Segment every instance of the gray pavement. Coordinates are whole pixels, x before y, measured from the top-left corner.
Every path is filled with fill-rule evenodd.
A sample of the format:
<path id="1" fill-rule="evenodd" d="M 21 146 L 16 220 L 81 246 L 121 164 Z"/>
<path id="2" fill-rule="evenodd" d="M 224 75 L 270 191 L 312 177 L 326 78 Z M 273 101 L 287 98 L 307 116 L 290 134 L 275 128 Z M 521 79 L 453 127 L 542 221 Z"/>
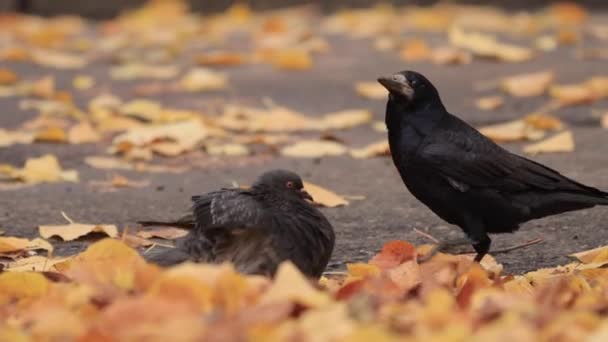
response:
<path id="1" fill-rule="evenodd" d="M 86 182 L 105 178 L 110 172 L 91 168 L 82 163 L 85 156 L 104 153 L 108 143 L 84 145 L 31 144 L 0 148 L 0 162 L 21 165 L 28 158 L 49 152 L 56 154 L 64 167 L 78 169 L 81 175 L 81 183 L 46 184 L 10 191 L 0 191 L 0 228 L 8 235 L 35 237 L 38 224 L 62 224 L 61 210 L 79 222 L 129 224 L 141 219 L 169 219 L 180 215 L 189 205 L 189 196 L 229 185 L 234 181 L 249 183 L 262 171 L 277 167 L 293 169 L 309 180 L 342 194 L 366 196 L 364 200 L 353 201 L 348 207 L 324 209 L 337 231 L 337 243 L 332 262 L 332 268 L 342 267 L 345 262 L 367 260 L 388 240 L 403 239 L 417 243 L 426 242 L 414 231 L 414 227 L 439 238 L 460 234 L 460 230 L 443 222 L 410 195 L 403 185 L 389 158 L 355 160 L 348 157 L 323 158 L 319 160 L 282 158 L 214 159 L 206 158 L 207 167 L 195 167 L 183 174 L 161 174 L 118 172 L 130 178 L 149 179 L 152 185 L 139 189 L 126 189 L 110 193 L 93 192 Z M 535 60 L 520 64 L 509 64 L 480 60 L 465 66 L 438 66 L 427 63 L 405 63 L 393 55 L 374 51 L 369 41 L 332 38 L 330 54 L 316 56 L 314 69 L 306 72 L 280 72 L 266 66 L 248 66 L 226 69 L 232 88 L 229 92 L 191 95 L 177 94 L 158 97 L 165 104 L 196 109 L 217 98 L 258 104 L 267 95 L 278 103 L 312 115 L 348 108 L 370 108 L 378 120 L 383 120 L 384 102 L 364 99 L 355 94 L 353 86 L 356 81 L 368 80 L 406 68 L 418 70 L 428 76 L 439 89 L 445 104 L 450 111 L 477 126 L 518 118 L 539 107 L 546 99 L 507 99 L 506 106 L 494 112 L 482 112 L 474 107 L 475 97 L 496 92 L 475 93 L 473 83 L 522 72 L 553 68 L 558 74 L 558 80 L 568 84 L 606 71 L 605 61 L 578 62 L 572 56 L 571 49 L 565 48 L 552 53 L 542 54 Z M 497 256 L 510 272 L 519 272 L 566 262 L 569 253 L 603 245 L 608 242 L 608 207 L 570 213 L 530 222 L 515 234 L 494 236 L 494 248 L 507 247 L 540 237 L 543 243 Z M 582 182 L 608 190 L 608 131 L 599 127 L 598 120 L 591 115 L 591 108 L 607 110 L 608 102 L 599 102 L 592 105 L 567 108 L 555 113 L 573 129 L 577 150 L 572 153 L 540 155 L 534 158 Z M 134 83 L 115 84 L 107 78 L 107 65 L 93 64 L 83 71 L 64 72 L 27 65 L 12 65 L 24 78 L 53 73 L 59 80 L 59 88 L 68 88 L 72 75 L 83 73 L 94 75 L 101 87 L 85 92 L 74 92 L 78 103 L 84 103 L 103 87 L 123 96 Z M 19 111 L 17 99 L 0 99 L 0 127 L 11 128 L 32 117 L 35 113 Z M 334 133 L 350 145 L 358 146 L 381 139 L 384 135 L 366 126 Z M 71 254 L 85 248 L 87 241 L 64 243 L 55 241 L 58 254 Z M 507 148 L 521 153 L 521 144 L 508 144 Z"/>

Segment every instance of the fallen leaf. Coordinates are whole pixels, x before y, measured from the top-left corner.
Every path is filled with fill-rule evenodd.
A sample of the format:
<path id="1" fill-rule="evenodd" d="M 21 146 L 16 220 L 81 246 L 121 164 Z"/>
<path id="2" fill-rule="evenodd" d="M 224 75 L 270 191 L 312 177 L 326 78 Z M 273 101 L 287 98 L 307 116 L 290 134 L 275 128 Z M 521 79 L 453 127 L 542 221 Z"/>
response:
<path id="1" fill-rule="evenodd" d="M 92 143 L 97 142 L 101 140 L 101 136 L 93 127 L 90 123 L 83 121 L 71 127 L 67 134 L 67 140 L 72 144 Z"/>
<path id="2" fill-rule="evenodd" d="M 102 233 L 110 237 L 115 238 L 118 236 L 118 228 L 114 225 L 100 225 L 76 223 L 70 223 L 66 225 L 43 225 L 39 226 L 39 233 L 42 237 L 47 239 L 54 236 L 58 236 L 64 241 L 71 241 L 91 233 Z"/>
<path id="3" fill-rule="evenodd" d="M 534 127 L 526 123 L 523 119 L 518 120 L 486 126 L 479 128 L 479 130 L 482 134 L 495 141 L 500 142 L 509 142 L 527 140 L 537 140 L 543 138 L 545 134 L 545 131 Z"/>
<path id="4" fill-rule="evenodd" d="M 63 170 L 60 165 L 56 157 L 52 155 L 45 155 L 38 158 L 31 158 L 26 161 L 23 169 L 16 169 L 11 172 L 9 176 L 29 184 L 36 184 L 46 182 L 54 182 L 63 181 L 78 182 L 78 172 L 75 170 Z"/>
<path id="5" fill-rule="evenodd" d="M 179 72 L 179 68 L 173 65 L 150 65 L 133 62 L 110 68 L 110 77 L 115 80 L 152 79 L 173 79 Z"/>
<path id="6" fill-rule="evenodd" d="M 415 260 L 417 253 L 416 248 L 412 245 L 404 241 L 398 240 L 390 241 L 384 244 L 380 252 L 373 257 L 369 262 L 370 264 L 375 265 L 382 269 L 390 269 L 396 267 L 404 262 L 411 260 Z"/>
<path id="7" fill-rule="evenodd" d="M 534 128 L 547 131 L 557 131 L 561 130 L 564 126 L 563 122 L 557 118 L 553 116 L 545 114 L 539 113 L 533 113 L 524 117 L 523 120 L 526 124 Z"/>
<path id="8" fill-rule="evenodd" d="M 469 52 L 454 48 L 450 47 L 440 47 L 435 49 L 434 48 L 430 57 L 432 62 L 436 64 L 443 65 L 456 65 L 469 64 L 472 60 L 472 56 Z"/>
<path id="9" fill-rule="evenodd" d="M 304 187 L 307 192 L 311 195 L 315 203 L 323 206 L 332 208 L 334 207 L 345 206 L 350 203 L 343 197 L 337 194 L 322 187 L 308 182 L 304 182 Z"/>
<path id="10" fill-rule="evenodd" d="M 360 109 L 352 109 L 348 110 L 344 110 L 336 112 L 328 113 L 324 115 L 316 120 L 312 120 L 311 127 L 321 130 L 340 130 L 352 128 L 371 121 L 372 117 L 372 113 L 368 110 Z"/>
<path id="11" fill-rule="evenodd" d="M 38 132 L 34 136 L 34 140 L 38 142 L 61 143 L 68 142 L 68 138 L 67 134 L 63 128 L 59 127 L 50 127 Z"/>
<path id="12" fill-rule="evenodd" d="M 347 152 L 347 148 L 343 145 L 332 141 L 308 140 L 303 140 L 289 146 L 284 147 L 281 151 L 282 156 L 301 158 L 317 158 L 329 156 L 336 156 L 344 154 Z"/>
<path id="13" fill-rule="evenodd" d="M 99 156 L 90 156 L 85 158 L 85 163 L 90 166 L 95 168 L 104 169 L 134 170 L 134 165 L 124 160 L 111 157 Z"/>
<path id="14" fill-rule="evenodd" d="M 162 110 L 162 106 L 159 102 L 151 100 L 145 99 L 135 99 L 120 105 L 119 110 L 123 115 L 131 116 L 140 119 L 150 122 L 157 122 Z"/>
<path id="15" fill-rule="evenodd" d="M 575 146 L 572 131 L 564 131 L 566 132 L 559 133 L 542 141 L 540 141 L 534 144 L 528 145 L 524 147 L 524 152 L 530 154 L 546 153 L 565 152 L 570 152 L 574 151 Z"/>
<path id="16" fill-rule="evenodd" d="M 21 258 L 17 260 L 7 263 L 7 270 L 13 272 L 54 272 L 58 271 L 54 266 L 57 264 L 65 262 L 69 258 L 49 258 L 37 255 L 25 258 Z"/>
<path id="17" fill-rule="evenodd" d="M 115 191 L 119 188 L 139 188 L 149 186 L 150 182 L 146 180 L 131 180 L 121 175 L 115 174 L 110 180 L 98 181 L 90 181 L 89 184 L 94 187 L 102 190 L 108 192 Z"/>
<path id="18" fill-rule="evenodd" d="M 531 49 L 510 44 L 498 42 L 495 36 L 478 32 L 474 32 L 466 33 L 461 27 L 453 26 L 448 33 L 449 39 L 451 44 L 457 47 L 468 50 L 477 55 L 483 57 L 491 57 L 506 62 L 521 62 L 529 60 L 533 57 L 533 52 Z"/>
<path id="19" fill-rule="evenodd" d="M 357 82 L 355 85 L 355 89 L 358 95 L 366 98 L 379 100 L 383 100 L 387 98 L 388 94 L 387 90 L 381 85 L 377 82 Z"/>
<path id="20" fill-rule="evenodd" d="M 30 240 L 24 238 L 10 237 L 0 237 L 0 254 L 8 254 L 17 252 L 21 251 L 32 250 L 45 250 L 48 252 L 53 252 L 53 246 L 48 242 L 42 239 L 37 238 Z"/>
<path id="21" fill-rule="evenodd" d="M 603 113 L 601 120 L 601 126 L 604 128 L 608 129 L 608 113 L 604 114 Z M 2 146 L 1 142 L 0 145 L 1 146 Z"/>
<path id="22" fill-rule="evenodd" d="M 283 262 L 278 268 L 274 281 L 265 293 L 260 299 L 260 303 L 267 304 L 276 302 L 291 301 L 302 305 L 306 307 L 313 308 L 320 307 L 329 304 L 331 300 L 327 294 L 318 290 L 311 286 L 311 284 L 291 262 Z"/>
<path id="23" fill-rule="evenodd" d="M 167 240 L 174 240 L 185 236 L 189 233 L 187 230 L 171 227 L 164 227 L 162 228 L 150 229 L 138 231 L 136 235 L 140 237 L 148 239 L 153 238 L 161 238 Z"/>
<path id="24" fill-rule="evenodd" d="M 507 93 L 513 96 L 520 97 L 527 97 L 543 95 L 555 78 L 553 71 L 542 71 L 533 73 L 521 74 L 512 76 L 501 79 L 501 88 Z"/>
<path id="25" fill-rule="evenodd" d="M 281 50 L 273 54 L 271 58 L 271 62 L 276 68 L 284 70 L 309 70 L 312 66 L 312 59 L 310 55 L 307 51 L 294 49 L 295 50 Z"/>
<path id="26" fill-rule="evenodd" d="M 87 63 L 86 59 L 82 56 L 74 54 L 56 51 L 57 50 L 38 49 L 34 49 L 30 51 L 31 59 L 36 63 L 40 65 L 60 69 L 76 69 L 83 68 Z"/>
<path id="27" fill-rule="evenodd" d="M 388 143 L 388 141 L 383 139 L 381 141 L 373 143 L 361 148 L 357 149 L 350 149 L 349 153 L 353 158 L 362 159 L 375 157 L 380 156 L 390 156 L 390 149 Z"/>
<path id="28" fill-rule="evenodd" d="M 246 63 L 246 58 L 242 55 L 237 53 L 221 52 L 214 52 L 212 53 L 202 54 L 195 57 L 195 62 L 200 65 L 221 66 L 234 66 Z"/>
<path id="29" fill-rule="evenodd" d="M 550 88 L 549 91 L 550 96 L 558 100 L 561 104 L 566 105 L 571 105 L 584 104 L 593 102 L 599 98 L 599 94 L 597 94 L 588 84 L 582 83 L 580 84 L 555 85 Z"/>
<path id="30" fill-rule="evenodd" d="M 85 75 L 77 75 L 73 78 L 72 82 L 72 86 L 76 89 L 81 90 L 86 90 L 90 89 L 95 85 L 95 81 L 91 76 Z"/>
<path id="31" fill-rule="evenodd" d="M 42 98 L 49 98 L 53 97 L 56 92 L 55 85 L 55 79 L 51 76 L 46 76 L 34 82 L 30 86 L 30 93 L 34 96 Z"/>
<path id="32" fill-rule="evenodd" d="M 14 72 L 10 70 L 5 68 L 1 68 L 0 71 L 0 86 L 14 85 L 18 81 L 18 77 Z"/>
<path id="33" fill-rule="evenodd" d="M 5 147 L 10 146 L 16 144 L 28 144 L 33 142 L 34 137 L 32 133 L 19 131 L 8 131 L 0 128 L 0 147 Z"/>
<path id="34" fill-rule="evenodd" d="M 487 111 L 491 110 L 495 110 L 503 106 L 504 102 L 504 100 L 502 96 L 486 96 L 488 97 L 483 97 L 476 100 L 475 104 L 476 104 L 477 108 Z"/>
<path id="35" fill-rule="evenodd" d="M 405 42 L 399 53 L 401 59 L 407 62 L 413 62 L 427 60 L 429 59 L 432 53 L 431 49 L 425 41 L 421 39 L 411 39 Z"/>
<path id="36" fill-rule="evenodd" d="M 190 92 L 197 92 L 223 89 L 227 87 L 227 79 L 225 75 L 221 73 L 205 68 L 196 68 L 187 72 L 178 82 L 178 83 L 183 90 Z"/>
<path id="37" fill-rule="evenodd" d="M 233 143 L 228 144 L 212 145 L 206 145 L 205 150 L 209 155 L 220 156 L 243 156 L 251 154 L 249 150 L 245 145 Z"/>

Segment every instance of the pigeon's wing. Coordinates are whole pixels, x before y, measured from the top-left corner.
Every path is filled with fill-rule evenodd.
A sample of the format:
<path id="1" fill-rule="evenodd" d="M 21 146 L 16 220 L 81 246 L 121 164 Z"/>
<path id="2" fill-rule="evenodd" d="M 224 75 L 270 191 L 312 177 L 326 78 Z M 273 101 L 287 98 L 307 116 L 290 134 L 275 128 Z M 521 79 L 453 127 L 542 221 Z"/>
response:
<path id="1" fill-rule="evenodd" d="M 219 191 L 209 193 L 205 195 L 193 197 L 193 212 L 197 227 L 203 232 L 220 229 L 244 229 L 263 226 L 264 216 L 264 209 L 250 191 L 238 189 L 223 189 Z"/>
<path id="2" fill-rule="evenodd" d="M 594 188 L 578 183 L 543 165 L 506 151 L 473 129 L 463 131 L 462 126 L 459 131 L 446 131 L 437 133 L 418 150 L 417 161 L 434 172 L 440 174 L 454 187 L 463 192 L 471 188 L 491 188 L 501 192 L 513 193 L 524 192 L 533 190 L 584 193 L 589 195 L 606 196 L 606 194 Z"/>

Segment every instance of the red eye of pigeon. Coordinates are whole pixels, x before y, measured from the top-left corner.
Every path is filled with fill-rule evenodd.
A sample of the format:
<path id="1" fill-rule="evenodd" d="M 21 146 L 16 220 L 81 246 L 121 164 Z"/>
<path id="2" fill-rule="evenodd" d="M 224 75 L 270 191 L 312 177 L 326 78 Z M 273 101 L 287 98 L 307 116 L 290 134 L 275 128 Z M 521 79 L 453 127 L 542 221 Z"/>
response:
<path id="1" fill-rule="evenodd" d="M 292 181 L 288 181 L 286 184 L 286 187 L 289 188 L 293 188 L 294 185 Z"/>

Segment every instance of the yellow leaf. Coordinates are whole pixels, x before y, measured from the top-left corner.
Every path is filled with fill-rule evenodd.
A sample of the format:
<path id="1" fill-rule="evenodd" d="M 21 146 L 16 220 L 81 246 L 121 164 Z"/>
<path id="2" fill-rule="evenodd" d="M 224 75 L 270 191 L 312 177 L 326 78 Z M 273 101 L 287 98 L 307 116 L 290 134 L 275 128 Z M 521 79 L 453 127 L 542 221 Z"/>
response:
<path id="1" fill-rule="evenodd" d="M 272 63 L 276 68 L 286 70 L 306 70 L 312 68 L 312 59 L 307 51 L 294 49 L 292 50 L 281 50 L 275 53 L 272 57 Z"/>
<path id="2" fill-rule="evenodd" d="M 303 140 L 292 145 L 285 147 L 281 150 L 281 154 L 284 156 L 302 158 L 318 158 L 328 156 L 335 156 L 344 154 L 347 150 L 345 146 L 336 142 L 331 141 L 309 140 Z"/>
<path id="3" fill-rule="evenodd" d="M 575 145 L 572 132 L 570 131 L 566 131 L 547 138 L 548 139 L 524 147 L 524 152 L 530 154 L 546 153 L 565 152 L 570 152 L 574 151 Z"/>
<path id="4" fill-rule="evenodd" d="M 169 227 L 161 228 L 146 230 L 138 231 L 136 235 L 147 239 L 156 237 L 168 240 L 172 240 L 180 238 L 186 236 L 189 232 L 186 230 L 177 228 Z"/>
<path id="5" fill-rule="evenodd" d="M 99 133 L 87 122 L 82 122 L 70 128 L 68 132 L 67 137 L 68 141 L 72 144 L 91 143 L 100 141 L 101 137 Z"/>
<path id="6" fill-rule="evenodd" d="M 39 49 L 35 49 L 30 52 L 32 60 L 36 63 L 44 66 L 51 67 L 59 69 L 76 69 L 84 67 L 88 62 L 83 57 L 79 55 L 56 51 L 57 50 Z"/>
<path id="7" fill-rule="evenodd" d="M 64 262 L 69 258 L 65 258 L 51 259 L 46 257 L 35 255 L 37 256 L 26 257 L 28 258 L 22 258 L 7 264 L 7 269 L 12 272 L 39 272 L 58 271 L 53 265 Z"/>
<path id="8" fill-rule="evenodd" d="M 486 136 L 491 139 L 498 142 L 506 142 L 526 140 L 537 140 L 541 138 L 545 135 L 545 131 L 532 127 L 523 120 L 516 120 L 509 122 L 482 127 L 478 130 Z"/>
<path id="9" fill-rule="evenodd" d="M 102 233 L 114 238 L 118 236 L 118 228 L 114 225 L 97 225 L 91 224 L 72 223 L 65 225 L 43 225 L 39 226 L 39 234 L 44 238 L 49 238 L 53 236 L 58 236 L 64 241 L 71 241 L 93 232 Z"/>
<path id="10" fill-rule="evenodd" d="M 10 146 L 16 144 L 28 144 L 32 142 L 34 138 L 31 133 L 16 131 L 8 131 L 0 128 L 0 147 L 5 147 Z"/>
<path id="11" fill-rule="evenodd" d="M 440 47 L 433 50 L 431 57 L 431 61 L 436 64 L 443 65 L 469 64 L 472 60 L 472 56 L 469 52 L 454 48 L 450 47 Z"/>
<path id="12" fill-rule="evenodd" d="M 384 100 L 387 98 L 388 93 L 386 89 L 381 85 L 377 82 L 357 82 L 355 85 L 355 89 L 358 95 L 367 98 L 371 99 Z"/>
<path id="13" fill-rule="evenodd" d="M 28 272 L 5 272 L 0 274 L 0 304 L 5 305 L 14 300 L 19 300 L 17 301 L 39 298 L 47 294 L 50 288 L 50 283 L 44 276 L 38 273 Z"/>
<path id="14" fill-rule="evenodd" d="M 14 170 L 11 176 L 21 180 L 29 184 L 35 184 L 45 182 L 52 182 L 65 181 L 78 182 L 78 174 L 76 170 L 63 170 L 59 164 L 56 157 L 52 155 L 45 155 L 38 158 L 31 158 L 27 160 L 23 169 Z"/>
<path id="15" fill-rule="evenodd" d="M 46 76 L 35 82 L 31 84 L 31 92 L 33 96 L 44 98 L 51 98 L 55 93 L 55 82 L 53 76 Z"/>
<path id="16" fill-rule="evenodd" d="M 66 134 L 65 130 L 59 127 L 50 127 L 38 132 L 34 136 L 34 141 L 45 142 L 60 143 L 68 141 L 67 132 Z"/>
<path id="17" fill-rule="evenodd" d="M 18 76 L 12 71 L 8 69 L 4 68 L 0 68 L 0 86 L 4 86 L 16 84 L 18 80 Z"/>
<path id="18" fill-rule="evenodd" d="M 182 89 L 189 92 L 196 92 L 223 89 L 227 87 L 227 79 L 224 74 L 205 68 L 196 68 L 191 70 L 187 73 L 179 80 L 179 84 Z"/>
<path id="19" fill-rule="evenodd" d="M 294 302 L 310 308 L 315 308 L 322 307 L 330 303 L 331 299 L 327 294 L 316 289 L 312 286 L 309 280 L 305 278 L 299 270 L 290 262 L 283 262 L 278 269 L 274 281 L 264 294 L 260 299 L 260 303 L 265 304 L 280 302 Z"/>
<path id="20" fill-rule="evenodd" d="M 504 103 L 504 99 L 500 96 L 486 96 L 488 97 L 484 97 L 477 99 L 475 103 L 478 109 L 485 110 L 485 111 L 494 110 L 500 108 Z"/>
<path id="21" fill-rule="evenodd" d="M 227 156 L 243 156 L 251 154 L 249 150 L 245 145 L 232 143 L 230 144 L 212 145 L 208 145 L 204 148 L 209 155 L 213 155 L 220 156 L 222 155 Z"/>
<path id="22" fill-rule="evenodd" d="M 133 62 L 110 68 L 110 78 L 117 80 L 131 80 L 143 78 L 158 79 L 173 79 L 179 72 L 179 68 L 173 65 L 148 65 L 136 62 Z"/>
<path id="23" fill-rule="evenodd" d="M 135 99 L 125 103 L 121 106 L 119 110 L 122 114 L 153 122 L 157 120 L 161 113 L 162 107 L 159 102 L 145 99 Z"/>
<path id="24" fill-rule="evenodd" d="M 371 121 L 372 117 L 372 113 L 367 110 L 352 109 L 350 110 L 345 110 L 329 113 L 320 118 L 311 121 L 311 128 L 322 130 L 339 130 L 351 128 Z"/>
<path id="25" fill-rule="evenodd" d="M 584 251 L 572 254 L 569 256 L 577 259 L 581 262 L 586 264 L 599 262 L 603 262 L 608 261 L 608 245 Z"/>
<path id="26" fill-rule="evenodd" d="M 387 140 L 384 139 L 380 141 L 366 146 L 358 149 L 350 149 L 349 153 L 353 158 L 362 159 L 374 157 L 379 156 L 386 156 L 390 155 L 390 149 Z"/>
<path id="27" fill-rule="evenodd" d="M 549 93 L 552 97 L 556 99 L 562 104 L 567 105 L 582 104 L 592 102 L 596 100 L 600 96 L 594 92 L 592 88 L 585 84 L 569 84 L 567 85 L 557 85 L 553 86 L 549 89 Z"/>
<path id="28" fill-rule="evenodd" d="M 75 89 L 82 90 L 87 90 L 91 88 L 95 85 L 95 81 L 91 76 L 85 75 L 77 75 L 72 79 L 72 84 Z"/>
<path id="29" fill-rule="evenodd" d="M 304 187 L 307 192 L 312 196 L 315 203 L 328 207 L 335 207 L 348 205 L 349 203 L 347 200 L 333 192 L 312 183 L 304 182 Z"/>
<path id="30" fill-rule="evenodd" d="M 425 60 L 429 59 L 432 53 L 431 49 L 425 41 L 420 39 L 411 39 L 406 41 L 400 52 L 400 58 L 407 62 L 412 62 Z"/>
<path id="31" fill-rule="evenodd" d="M 554 71 L 544 71 L 524 74 L 520 74 L 508 77 L 501 80 L 501 88 L 507 93 L 513 96 L 520 97 L 527 97 L 543 95 L 555 78 Z"/>
<path id="32" fill-rule="evenodd" d="M 195 57 L 195 62 L 201 65 L 224 66 L 233 66 L 242 64 L 246 62 L 246 58 L 242 55 L 237 53 L 221 52 L 213 52 L 215 53 L 202 54 Z"/>
<path id="33" fill-rule="evenodd" d="M 99 156 L 90 156 L 85 158 L 85 163 L 90 166 L 95 168 L 104 169 L 113 169 L 130 170 L 134 169 L 134 165 L 124 160 L 111 157 Z"/>
<path id="34" fill-rule="evenodd" d="M 505 62 L 522 62 L 530 59 L 534 56 L 531 49 L 505 43 L 498 42 L 496 37 L 488 34 L 477 32 L 466 33 L 462 28 L 455 25 L 450 29 L 448 33 L 451 44 L 457 47 L 469 50 L 475 54 L 484 57 L 490 57 L 498 59 Z"/>

